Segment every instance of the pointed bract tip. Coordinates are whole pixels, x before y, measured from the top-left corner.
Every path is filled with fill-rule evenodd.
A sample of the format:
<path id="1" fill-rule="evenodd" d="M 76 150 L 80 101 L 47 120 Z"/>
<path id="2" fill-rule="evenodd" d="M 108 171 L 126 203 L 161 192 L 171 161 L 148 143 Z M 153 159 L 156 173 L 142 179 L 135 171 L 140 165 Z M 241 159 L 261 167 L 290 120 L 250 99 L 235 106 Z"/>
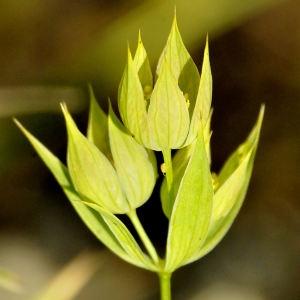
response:
<path id="1" fill-rule="evenodd" d="M 264 115 L 265 109 L 265 103 L 262 103 L 260 109 L 260 115 Z"/>
<path id="2" fill-rule="evenodd" d="M 61 108 L 63 113 L 66 114 L 64 113 L 68 113 L 68 111 L 67 106 L 65 102 L 61 102 L 60 105 Z"/>
<path id="3" fill-rule="evenodd" d="M 108 96 L 108 106 L 110 112 L 112 109 L 112 105 L 111 100 Z"/>
<path id="4" fill-rule="evenodd" d="M 13 121 L 19 128 L 22 127 L 21 123 L 15 118 L 13 117 L 12 119 Z"/>
<path id="5" fill-rule="evenodd" d="M 93 104 L 97 103 L 95 95 L 93 88 L 91 84 L 88 84 L 88 93 L 89 95 L 90 105 L 95 105 Z"/>
<path id="6" fill-rule="evenodd" d="M 209 51 L 209 37 L 207 32 L 206 37 L 205 48 L 205 52 L 208 53 Z"/>
<path id="7" fill-rule="evenodd" d="M 20 130 L 26 135 L 28 134 L 28 132 L 19 121 L 15 118 L 13 118 L 13 121 Z"/>
<path id="8" fill-rule="evenodd" d="M 261 123 L 262 123 L 263 117 L 264 117 L 265 109 L 265 105 L 266 104 L 262 103 L 260 109 L 258 117 L 258 122 Z"/>
<path id="9" fill-rule="evenodd" d="M 177 17 L 176 6 L 174 8 L 174 12 L 173 21 L 172 28 L 177 28 L 178 29 L 177 21 Z"/>
<path id="10" fill-rule="evenodd" d="M 93 92 L 93 88 L 91 83 L 89 82 L 88 81 L 87 86 L 90 98 L 94 93 Z"/>
<path id="11" fill-rule="evenodd" d="M 28 137 L 31 136 L 30 132 L 28 132 L 28 130 L 15 118 L 13 118 L 13 121 L 16 125 L 21 131 L 24 135 Z"/>
<path id="12" fill-rule="evenodd" d="M 130 61 L 131 62 L 133 60 L 130 48 L 129 41 L 127 41 L 127 57 L 128 63 Z"/>

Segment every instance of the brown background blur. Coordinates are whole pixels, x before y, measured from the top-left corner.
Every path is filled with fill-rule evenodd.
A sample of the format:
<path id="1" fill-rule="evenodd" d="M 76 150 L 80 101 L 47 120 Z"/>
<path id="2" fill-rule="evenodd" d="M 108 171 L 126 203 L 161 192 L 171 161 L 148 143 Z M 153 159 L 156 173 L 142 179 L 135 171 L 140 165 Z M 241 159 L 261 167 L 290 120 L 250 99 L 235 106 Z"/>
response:
<path id="1" fill-rule="evenodd" d="M 175 3 L 177 8 L 178 25 L 184 40 L 197 65 L 201 67 L 205 35 L 209 32 L 210 54 L 214 84 L 213 93 L 212 149 L 214 170 L 218 171 L 225 159 L 246 136 L 255 120 L 261 103 L 266 103 L 266 113 L 250 188 L 242 210 L 229 233 L 218 247 L 203 259 L 176 272 L 173 277 L 174 300 L 187 299 L 216 300 L 295 300 L 300 298 L 299 255 L 300 251 L 299 230 L 299 143 L 300 49 L 300 2 L 272 0 L 180 1 L 106 0 L 68 1 L 48 0 L 8 1 L 0 0 L 0 266 L 16 275 L 22 289 L 11 287 L 18 292 L 11 292 L 0 288 L 0 300 L 28 299 L 46 290 L 49 283 L 69 261 L 75 262 L 74 269 L 59 289 L 65 290 L 91 278 L 73 299 L 114 299 L 119 300 L 158 299 L 158 285 L 155 275 L 126 264 L 108 252 L 82 224 L 51 175 L 12 122 L 12 117 L 16 117 L 45 144 L 64 161 L 66 138 L 63 119 L 59 109 L 59 101 L 66 101 L 79 126 L 85 131 L 88 103 L 86 83 L 91 81 L 101 104 L 106 109 L 108 95 L 115 104 L 118 84 L 125 62 L 127 40 L 135 50 L 138 30 L 141 29 L 143 40 L 154 68 L 170 29 Z M 160 207 L 157 194 L 139 210 L 143 223 L 157 247 L 163 249 L 166 229 L 166 222 L 162 215 L 156 216 L 154 211 Z"/>

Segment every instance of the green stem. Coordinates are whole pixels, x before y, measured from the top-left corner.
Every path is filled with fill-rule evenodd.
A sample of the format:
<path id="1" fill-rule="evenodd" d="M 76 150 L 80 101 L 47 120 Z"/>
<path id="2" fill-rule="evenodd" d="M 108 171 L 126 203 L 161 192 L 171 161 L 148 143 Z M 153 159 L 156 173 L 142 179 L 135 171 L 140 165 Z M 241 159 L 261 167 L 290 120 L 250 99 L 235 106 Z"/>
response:
<path id="1" fill-rule="evenodd" d="M 171 273 L 166 273 L 162 272 L 164 273 L 158 273 L 159 277 L 160 285 L 160 299 L 163 300 L 171 300 Z"/>
<path id="2" fill-rule="evenodd" d="M 140 238 L 149 254 L 153 261 L 156 265 L 159 265 L 160 261 L 160 259 L 157 253 L 155 248 L 152 243 L 144 229 L 137 215 L 136 210 L 132 210 L 131 212 L 127 213 L 127 214 L 130 219 Z"/>
<path id="3" fill-rule="evenodd" d="M 166 170 L 166 176 L 168 191 L 169 197 L 171 201 L 168 202 L 171 204 L 174 198 L 173 183 L 173 169 L 172 164 L 171 149 L 166 149 L 162 151 L 163 156 Z"/>

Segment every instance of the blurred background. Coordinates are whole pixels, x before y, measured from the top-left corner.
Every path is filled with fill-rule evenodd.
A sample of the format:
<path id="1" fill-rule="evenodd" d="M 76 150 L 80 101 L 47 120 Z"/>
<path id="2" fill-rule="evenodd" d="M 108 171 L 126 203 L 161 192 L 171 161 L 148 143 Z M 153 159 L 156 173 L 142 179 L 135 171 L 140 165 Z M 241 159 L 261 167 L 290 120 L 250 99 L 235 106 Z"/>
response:
<path id="1" fill-rule="evenodd" d="M 16 117 L 36 136 L 64 161 L 67 137 L 58 102 L 65 101 L 81 129 L 86 130 L 88 103 L 86 82 L 92 83 L 99 103 L 106 109 L 108 96 L 115 104 L 118 85 L 125 63 L 127 42 L 135 49 L 139 28 L 154 70 L 170 29 L 176 4 L 178 23 L 184 41 L 197 65 L 201 68 L 205 37 L 208 32 L 210 41 L 210 55 L 214 85 L 213 90 L 212 153 L 214 170 L 218 171 L 226 158 L 246 137 L 256 119 L 261 102 L 266 104 L 266 113 L 252 179 L 245 203 L 231 230 L 220 245 L 202 260 L 176 271 L 173 277 L 174 300 L 188 299 L 215 300 L 267 300 L 300 299 L 300 287 L 299 194 L 296 189 L 299 184 L 300 11 L 300 2 L 296 0 L 213 0 L 209 1 L 201 0 L 127 0 L 85 0 L 69 1 L 47 0 L 10 1 L 0 0 L 0 228 L 0 300 L 26 299 L 83 299 L 158 300 L 158 283 L 155 275 L 126 264 L 106 250 L 83 225 L 49 172 L 13 123 L 11 117 Z M 162 215 L 154 215 L 160 207 L 159 198 L 156 193 L 138 212 L 156 246 L 163 250 L 166 231 L 166 221 Z"/>

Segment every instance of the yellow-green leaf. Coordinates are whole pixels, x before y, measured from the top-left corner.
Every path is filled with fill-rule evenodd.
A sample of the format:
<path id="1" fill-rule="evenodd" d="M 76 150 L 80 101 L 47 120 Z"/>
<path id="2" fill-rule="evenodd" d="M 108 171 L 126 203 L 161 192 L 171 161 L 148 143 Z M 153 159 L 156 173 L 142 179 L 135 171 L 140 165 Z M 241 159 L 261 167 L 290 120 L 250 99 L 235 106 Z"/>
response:
<path id="1" fill-rule="evenodd" d="M 205 242 L 188 262 L 191 262 L 200 258 L 212 250 L 221 240 L 225 235 L 231 226 L 240 209 L 245 197 L 250 180 L 261 128 L 264 112 L 264 106 L 262 106 L 259 115 L 258 119 L 255 125 L 247 139 L 230 157 L 225 164 L 220 173 L 221 177 L 220 186 L 215 193 L 214 198 L 214 207 L 211 226 L 210 226 L 207 238 Z"/>
<path id="2" fill-rule="evenodd" d="M 152 150 L 147 150 L 138 143 L 136 141 L 127 131 L 118 119 L 110 106 L 109 109 L 109 141 L 114 163 L 117 173 L 131 210 L 135 209 L 145 203 L 152 193 L 157 177 L 157 172 L 156 159 Z"/>
<path id="3" fill-rule="evenodd" d="M 210 117 L 212 96 L 212 78 L 209 57 L 208 41 L 207 39 L 205 48 L 200 81 L 199 88 L 197 95 L 196 103 L 194 108 L 193 113 L 191 120 L 189 133 L 188 137 L 186 141 L 186 145 L 190 144 L 195 138 L 197 134 L 200 122 L 202 122 L 202 125 L 205 126 Z"/>
<path id="4" fill-rule="evenodd" d="M 145 268 L 149 270 L 156 271 L 157 267 L 152 263 L 148 256 L 145 255 L 128 229 L 117 217 L 108 211 L 96 204 L 88 202 L 83 202 L 88 206 L 92 207 L 96 211 L 100 213 L 109 228 L 123 248 L 129 256 L 135 259 L 135 262 L 139 262 L 139 266 Z"/>
<path id="5" fill-rule="evenodd" d="M 194 148 L 192 144 L 184 148 L 177 150 L 177 151 L 172 160 L 173 176 L 173 185 L 172 185 L 174 196 L 176 197 L 180 184 L 188 163 L 192 152 Z M 168 189 L 167 180 L 165 176 L 160 189 L 160 196 L 162 204 L 163 211 L 169 220 L 171 215 L 173 206 L 175 199 L 170 197 Z"/>
<path id="6" fill-rule="evenodd" d="M 190 259 L 205 240 L 211 219 L 212 209 L 213 190 L 209 164 L 206 153 L 205 144 L 203 136 L 203 129 L 200 128 L 196 144 L 194 148 L 182 179 L 174 204 L 170 220 L 167 242 L 166 263 L 165 270 L 169 272 L 173 271 Z"/>
<path id="7" fill-rule="evenodd" d="M 133 62 L 138 73 L 139 78 L 144 92 L 144 95 L 145 99 L 149 99 L 151 95 L 153 84 L 153 78 L 150 65 L 146 51 L 142 42 L 141 36 L 139 32 L 138 45 L 134 58 Z"/>
<path id="8" fill-rule="evenodd" d="M 15 119 L 15 122 L 20 129 L 27 138 L 40 157 L 48 168 L 50 170 L 61 187 L 75 210 L 85 224 L 98 239 L 114 253 L 129 263 L 148 269 L 148 261 L 147 265 L 143 264 L 140 259 L 130 253 L 130 251 L 126 250 L 123 245 L 119 242 L 119 238 L 115 236 L 115 232 L 113 232 L 107 224 L 105 217 L 98 213 L 93 209 L 82 203 L 81 199 L 73 187 L 69 173 L 65 165 L 42 144 L 18 122 Z"/>
<path id="9" fill-rule="evenodd" d="M 74 187 L 84 201 L 91 201 L 107 209 L 113 213 L 117 213 L 122 214 L 128 212 L 130 209 L 121 189 L 118 177 L 115 170 L 105 155 L 80 132 L 74 122 L 66 107 L 62 106 L 63 111 L 66 122 L 68 137 L 67 162 L 68 168 Z"/>
<path id="10" fill-rule="evenodd" d="M 258 147 L 257 146 L 259 135 L 263 119 L 264 113 L 264 105 L 262 105 L 260 109 L 259 115 L 256 123 L 254 127 L 250 133 L 247 139 L 243 144 L 239 146 L 237 150 L 233 152 L 233 153 L 227 160 L 221 170 L 218 176 L 219 186 L 221 186 L 229 177 L 233 172 L 240 164 L 241 161 L 254 146 Z"/>
<path id="11" fill-rule="evenodd" d="M 149 126 L 151 138 L 151 148 L 158 151 L 169 149 L 180 148 L 186 139 L 189 127 L 189 117 L 188 108 L 184 97 L 176 82 L 175 78 L 170 71 L 168 64 L 165 62 L 162 67 L 161 72 L 156 83 L 150 99 L 148 114 Z"/>
<path id="12" fill-rule="evenodd" d="M 89 84 L 88 89 L 89 87 L 90 103 L 89 116 L 87 132 L 87 136 L 88 140 L 98 147 L 99 150 L 109 158 L 111 157 L 109 145 L 108 134 L 108 129 L 107 122 L 108 124 L 107 116 L 98 104 L 95 97 L 92 87 Z"/>
<path id="13" fill-rule="evenodd" d="M 123 76 L 120 83 L 118 97 L 118 105 L 121 117 L 123 122 L 126 127 L 139 143 L 149 146 L 149 135 L 147 115 L 143 89 L 138 75 L 138 72 L 133 62 L 130 52 L 128 48 L 128 55 L 127 64 L 124 71 Z"/>
<path id="14" fill-rule="evenodd" d="M 180 183 L 186 168 L 192 153 L 196 143 L 195 139 L 192 143 L 185 147 L 178 150 L 175 154 L 172 160 L 173 177 L 173 181 L 172 186 L 174 196 L 176 196 L 180 185 Z M 165 215 L 170 218 L 175 198 L 169 195 L 166 177 L 165 177 L 161 185 L 160 194 L 162 205 L 163 210 Z M 210 125 L 211 113 L 209 119 L 209 120 L 206 124 L 203 134 L 204 134 L 204 139 L 207 156 L 209 164 L 210 166 L 210 135 L 211 137 Z"/>
<path id="15" fill-rule="evenodd" d="M 190 117 L 191 118 L 194 107 L 197 95 L 200 77 L 198 70 L 186 48 L 182 40 L 177 24 L 176 16 L 174 16 L 172 27 L 165 47 L 160 57 L 159 62 L 157 68 L 157 75 L 159 76 L 162 71 L 164 61 L 166 61 L 169 66 L 171 72 L 178 84 L 181 90 L 185 96 L 189 106 Z"/>

